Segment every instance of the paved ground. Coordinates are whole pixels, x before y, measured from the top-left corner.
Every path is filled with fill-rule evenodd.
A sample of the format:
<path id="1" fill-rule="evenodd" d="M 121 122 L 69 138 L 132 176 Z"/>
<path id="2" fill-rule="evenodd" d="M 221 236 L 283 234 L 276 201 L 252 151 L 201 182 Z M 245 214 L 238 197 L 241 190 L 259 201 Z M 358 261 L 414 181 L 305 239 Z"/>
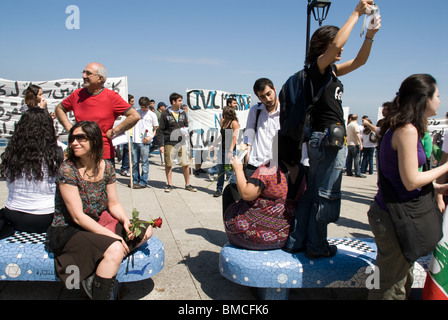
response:
<path id="1" fill-rule="evenodd" d="M 248 300 L 255 299 L 253 291 L 249 288 L 234 284 L 221 276 L 218 269 L 218 260 L 221 247 L 227 243 L 221 216 L 221 199 L 212 196 L 216 188 L 216 183 L 208 187 L 211 182 L 207 174 L 203 174 L 198 177 L 191 176 L 191 184 L 197 188 L 198 192 L 194 193 L 184 190 L 184 183 L 180 167 L 174 167 L 173 179 L 175 188 L 171 193 L 164 193 L 164 189 L 166 179 L 159 155 L 152 155 L 150 169 L 151 188 L 131 191 L 127 186 L 130 180 L 117 174 L 119 195 L 123 205 L 130 214 L 133 207 L 139 210 L 143 218 L 163 217 L 164 223 L 162 229 L 155 230 L 155 234 L 164 244 L 166 252 L 164 269 L 150 280 L 137 283 L 125 284 L 122 290 L 123 299 L 138 300 Z M 376 192 L 376 173 L 364 179 L 343 176 L 343 196 L 341 217 L 338 223 L 329 226 L 329 237 L 372 237 L 366 215 L 371 201 Z M 0 300 L 9 299 L 86 299 L 80 290 L 67 290 L 59 283 L 44 283 L 4 282 L 0 281 Z M 309 298 L 330 299 L 363 299 L 365 293 L 357 291 L 305 290 L 291 290 L 290 299 L 305 299 Z M 5 203 L 7 196 L 7 189 L 4 181 L 0 181 L 0 203 Z M 203 168 L 210 168 L 213 163 L 204 163 Z"/>

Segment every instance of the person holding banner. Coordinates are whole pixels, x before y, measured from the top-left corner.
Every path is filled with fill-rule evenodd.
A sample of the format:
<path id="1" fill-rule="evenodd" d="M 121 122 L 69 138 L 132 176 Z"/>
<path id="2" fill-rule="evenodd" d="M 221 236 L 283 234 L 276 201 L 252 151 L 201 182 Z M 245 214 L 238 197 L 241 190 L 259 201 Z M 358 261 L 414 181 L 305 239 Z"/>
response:
<path id="1" fill-rule="evenodd" d="M 104 158 L 114 162 L 115 151 L 111 141 L 112 138 L 123 133 L 134 126 L 140 120 L 140 116 L 136 110 L 117 93 L 104 87 L 107 77 L 107 70 L 102 64 L 94 62 L 88 64 L 82 73 L 84 83 L 82 88 L 75 91 L 58 105 L 55 110 L 57 118 L 68 132 L 73 125 L 68 118 L 67 113 L 73 111 L 76 121 L 95 121 L 100 127 L 103 135 L 104 151 Z M 115 121 L 121 114 L 127 118 L 114 128 L 113 126 Z"/>

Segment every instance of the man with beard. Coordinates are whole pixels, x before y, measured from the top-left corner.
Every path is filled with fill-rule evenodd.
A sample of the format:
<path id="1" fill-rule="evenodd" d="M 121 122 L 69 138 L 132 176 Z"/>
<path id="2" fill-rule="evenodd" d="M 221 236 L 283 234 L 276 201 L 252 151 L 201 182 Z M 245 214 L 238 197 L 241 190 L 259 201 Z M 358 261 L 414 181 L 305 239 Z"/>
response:
<path id="1" fill-rule="evenodd" d="M 73 125 L 68 118 L 67 113 L 73 111 L 77 123 L 84 120 L 96 122 L 101 129 L 103 136 L 104 154 L 103 158 L 114 162 L 114 148 L 111 141 L 112 138 L 126 131 L 131 128 L 140 120 L 140 116 L 136 110 L 117 93 L 104 87 L 107 77 L 107 70 L 101 63 L 89 63 L 82 73 L 83 83 L 83 88 L 76 90 L 56 107 L 55 112 L 59 121 L 68 132 Z M 114 128 L 115 121 L 121 114 L 127 118 Z"/>
<path id="2" fill-rule="evenodd" d="M 253 88 L 255 94 L 261 102 L 251 107 L 247 120 L 244 141 L 249 150 L 247 165 L 245 169 L 246 178 L 250 178 L 258 167 L 268 160 L 273 159 L 275 155 L 272 154 L 272 142 L 277 133 L 280 128 L 280 113 L 279 100 L 276 93 L 276 89 L 272 81 L 266 78 L 261 78 L 256 81 Z"/>

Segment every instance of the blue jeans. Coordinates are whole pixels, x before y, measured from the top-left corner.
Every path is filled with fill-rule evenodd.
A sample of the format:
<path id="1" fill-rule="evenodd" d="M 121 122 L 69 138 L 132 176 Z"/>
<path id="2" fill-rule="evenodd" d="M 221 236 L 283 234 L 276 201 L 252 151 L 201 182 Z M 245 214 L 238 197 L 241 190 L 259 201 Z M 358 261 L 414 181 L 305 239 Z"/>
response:
<path id="1" fill-rule="evenodd" d="M 375 149 L 374 147 L 370 147 L 366 148 L 363 148 L 362 152 L 362 156 L 361 173 L 366 173 L 367 171 L 368 166 L 369 168 L 369 174 L 373 174 L 374 157 Z"/>
<path id="2" fill-rule="evenodd" d="M 128 144 L 124 144 L 123 146 L 122 144 L 122 159 L 121 170 L 124 171 L 129 171 L 130 167 L 129 162 L 129 146 Z M 132 142 L 131 140 L 131 144 L 132 146 Z"/>
<path id="3" fill-rule="evenodd" d="M 306 250 L 316 254 L 328 252 L 327 231 L 328 223 L 335 222 L 339 219 L 341 204 L 341 194 L 342 174 L 345 161 L 345 149 L 338 150 L 332 147 L 325 147 L 324 133 L 320 132 L 313 132 L 308 145 L 308 153 L 310 165 L 307 180 L 307 188 L 305 193 L 296 210 L 296 214 L 293 227 L 285 246 L 293 250 Z"/>
<path id="4" fill-rule="evenodd" d="M 225 151 L 220 150 L 218 154 L 219 155 L 217 167 L 218 167 L 218 172 L 217 172 L 219 176 L 217 183 L 217 191 L 223 192 L 223 189 L 226 174 L 222 174 L 225 172 L 225 167 L 226 161 L 229 165 L 231 160 L 227 159 L 227 152 Z M 232 183 L 236 184 L 236 178 L 234 173 L 232 170 L 232 173 L 230 183 Z M 236 151 L 234 149 L 233 153 L 234 157 L 236 155 Z"/>
<path id="5" fill-rule="evenodd" d="M 133 156 L 132 160 L 133 164 L 133 171 L 132 176 L 133 180 L 133 184 L 139 184 L 146 187 L 148 183 L 149 173 L 149 160 L 150 144 L 134 143 L 132 148 Z M 141 174 L 139 168 L 139 164 L 141 164 Z"/>
<path id="6" fill-rule="evenodd" d="M 362 175 L 361 174 L 360 165 L 360 146 L 349 145 L 348 148 L 347 156 L 346 161 L 346 172 L 348 176 L 354 175 L 353 174 L 352 169 L 354 164 L 355 171 L 355 175 L 358 176 Z"/>

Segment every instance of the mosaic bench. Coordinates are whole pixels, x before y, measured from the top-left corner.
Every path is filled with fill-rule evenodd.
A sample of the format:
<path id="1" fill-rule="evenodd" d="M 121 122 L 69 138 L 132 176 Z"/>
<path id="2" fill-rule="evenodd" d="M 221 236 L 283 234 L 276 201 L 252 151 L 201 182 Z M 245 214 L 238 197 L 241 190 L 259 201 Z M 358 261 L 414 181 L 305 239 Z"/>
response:
<path id="1" fill-rule="evenodd" d="M 376 245 L 373 239 L 339 238 L 329 239 L 329 243 L 338 246 L 338 253 L 331 258 L 309 259 L 302 253 L 291 254 L 282 250 L 260 251 L 247 250 L 227 243 L 221 250 L 219 262 L 219 268 L 222 275 L 231 281 L 241 285 L 258 288 L 260 299 L 271 300 L 288 300 L 290 288 L 365 288 L 369 276 L 373 276 L 376 256 Z M 415 263 L 414 273 L 415 277 L 413 288 L 423 288 L 431 256 L 426 256 Z"/>
<path id="2" fill-rule="evenodd" d="M 20 232 L 16 232 L 15 234 L 7 238 L 0 240 L 0 280 L 11 281 L 61 281 L 55 273 L 54 262 L 54 254 L 47 247 L 45 243 L 46 234 L 41 234 Z M 131 282 L 144 280 L 152 277 L 158 273 L 163 269 L 165 256 L 165 250 L 162 242 L 157 237 L 152 236 L 149 241 L 141 246 L 129 255 L 125 257 L 120 266 L 117 276 L 118 282 Z"/>

